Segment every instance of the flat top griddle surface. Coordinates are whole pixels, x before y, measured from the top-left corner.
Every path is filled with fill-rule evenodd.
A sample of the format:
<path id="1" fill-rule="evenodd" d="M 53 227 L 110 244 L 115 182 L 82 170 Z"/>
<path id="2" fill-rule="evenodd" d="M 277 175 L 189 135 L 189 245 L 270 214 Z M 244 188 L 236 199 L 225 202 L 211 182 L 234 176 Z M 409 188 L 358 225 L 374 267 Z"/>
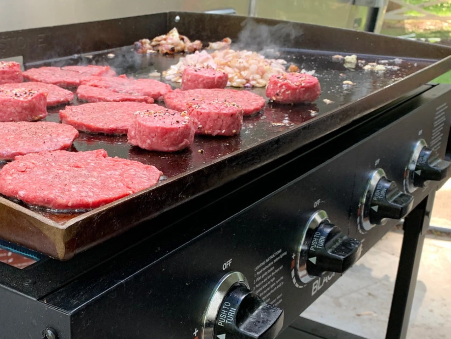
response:
<path id="1" fill-rule="evenodd" d="M 76 254 L 142 223 L 149 234 L 170 226 L 156 216 L 207 192 L 224 185 L 267 164 L 271 168 L 275 161 L 364 116 L 387 104 L 402 98 L 451 68 L 451 48 L 372 34 L 328 27 L 258 18 L 251 19 L 245 17 L 196 13 L 167 12 L 135 17 L 0 33 L 0 40 L 9 42 L 4 49 L 0 48 L 0 58 L 22 56 L 26 67 L 54 66 L 93 64 L 113 66 L 119 73 L 145 79 L 152 71 L 162 72 L 177 62 L 181 56 L 169 57 L 157 54 L 137 55 L 130 46 L 137 40 L 165 34 L 175 26 L 180 33 L 204 43 L 220 40 L 227 36 L 240 43 L 240 49 L 255 48 L 263 51 L 271 58 L 282 58 L 308 71 L 315 70 L 323 89 L 321 98 L 311 105 L 282 106 L 267 103 L 261 113 L 245 118 L 243 129 L 239 136 L 228 138 L 196 137 L 194 144 L 190 149 L 175 153 L 148 152 L 128 145 L 125 137 L 114 137 L 81 133 L 71 150 L 82 151 L 103 148 L 111 155 L 138 161 L 156 166 L 164 172 L 164 176 L 158 185 L 85 213 L 61 214 L 36 209 L 0 198 L 0 238 L 18 244 L 62 260 L 70 259 Z M 394 58 L 404 59 L 397 69 L 380 73 L 365 72 L 359 65 L 353 70 L 346 69 L 342 63 L 332 61 L 333 54 L 348 55 L 355 54 L 366 63 L 387 60 L 389 66 L 394 66 Z M 59 121 L 58 108 L 50 110 L 48 121 Z M 345 80 L 353 82 L 354 86 L 342 87 Z M 264 96 L 264 89 L 252 89 L 255 93 Z"/>
<path id="2" fill-rule="evenodd" d="M 280 105 L 267 102 L 262 112 L 245 118 L 243 128 L 240 135 L 233 137 L 210 137 L 196 136 L 194 143 L 189 149 L 173 153 L 150 152 L 128 144 L 126 136 L 111 136 L 99 134 L 80 133 L 73 145 L 71 151 L 85 151 L 105 148 L 109 156 L 133 160 L 155 166 L 161 170 L 164 174 L 160 182 L 160 186 L 181 176 L 207 166 L 224 158 L 279 136 L 301 125 L 305 125 L 341 107 L 354 102 L 390 85 L 432 64 L 436 60 L 414 59 L 403 58 L 401 62 L 393 57 L 386 57 L 357 54 L 359 60 L 365 60 L 366 63 L 383 61 L 386 66 L 398 66 L 399 70 L 389 69 L 383 72 L 365 71 L 358 63 L 354 69 L 347 69 L 343 63 L 332 58 L 337 53 L 306 50 L 285 49 L 264 53 L 269 57 L 287 60 L 288 65 L 293 64 L 307 71 L 315 71 L 314 75 L 319 78 L 322 90 L 321 96 L 314 104 L 298 105 Z M 177 62 L 184 55 L 166 56 L 156 53 L 145 55 L 137 54 L 130 45 L 122 48 L 89 54 L 77 55 L 70 57 L 35 63 L 26 64 L 25 68 L 48 66 L 85 65 L 91 64 L 112 66 L 117 73 L 137 78 L 150 78 L 149 73 L 156 71 L 161 73 Z M 25 206 L 61 225 L 81 213 L 55 213 L 30 206 Z M 65 105 L 51 108 L 45 121 L 59 122 L 59 111 Z M 254 88 L 249 90 L 266 98 L 264 88 Z M 180 86 L 165 80 L 175 89 Z M 343 85 L 346 80 L 356 85 Z M 73 105 L 81 104 L 74 99 Z M 163 101 L 157 104 L 164 105 Z"/>

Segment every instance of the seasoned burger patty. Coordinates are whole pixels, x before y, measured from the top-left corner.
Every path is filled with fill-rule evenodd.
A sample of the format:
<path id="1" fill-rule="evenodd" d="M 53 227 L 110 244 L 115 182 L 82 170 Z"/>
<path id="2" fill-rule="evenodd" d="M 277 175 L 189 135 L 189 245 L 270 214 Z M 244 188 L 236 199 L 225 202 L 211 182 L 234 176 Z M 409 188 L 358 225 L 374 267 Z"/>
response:
<path id="1" fill-rule="evenodd" d="M 321 93 L 321 89 L 320 84 L 317 78 L 308 74 L 296 73 L 286 73 L 281 75 L 273 75 L 269 80 L 266 90 L 266 96 L 271 100 L 275 102 L 284 104 L 307 103 L 311 103 L 318 99 Z"/>
<path id="2" fill-rule="evenodd" d="M 141 96 L 147 96 L 157 100 L 163 97 L 164 95 L 172 90 L 170 86 L 159 81 L 151 79 L 130 79 L 124 76 L 120 76 L 118 77 L 93 77 L 83 80 L 81 84 L 96 87 L 105 88 L 120 93 L 124 93 Z"/>
<path id="3" fill-rule="evenodd" d="M 72 144 L 74 140 L 79 134 L 77 130 L 71 126 L 61 124 L 52 122 L 0 122 L 0 160 L 12 160 L 15 156 L 44 151 L 49 151 L 65 149 L 69 148 Z"/>
<path id="4" fill-rule="evenodd" d="M 193 143 L 195 130 L 195 122 L 184 112 L 180 112 L 160 107 L 160 110 L 148 110 L 135 113 L 135 119 L 133 123 L 130 127 L 127 135 L 129 143 L 140 147 L 147 150 L 170 152 L 177 151 L 188 147 Z"/>
<path id="5" fill-rule="evenodd" d="M 26 83 L 14 84 L 9 84 L 1 85 L 0 89 L 6 89 L 13 90 L 17 88 L 23 88 L 29 90 L 47 93 L 47 107 L 55 106 L 71 102 L 74 98 L 74 94 L 70 91 L 62 88 L 58 86 L 44 83 L 40 82 L 24 82 Z"/>
<path id="6" fill-rule="evenodd" d="M 108 66 L 102 66 L 88 65 L 86 66 L 68 66 L 62 67 L 62 70 L 72 71 L 87 75 L 96 76 L 115 76 L 116 74 L 114 70 L 113 70 Z"/>
<path id="7" fill-rule="evenodd" d="M 117 158 L 107 157 L 106 150 L 95 150 L 97 151 L 79 152 L 56 151 L 35 153 L 17 157 L 13 162 L 6 164 L 0 172 L 0 193 L 6 196 L 18 199 L 28 204 L 59 210 L 79 210 L 95 208 L 155 185 L 158 181 L 161 173 L 157 168 L 133 161 Z"/>
<path id="8" fill-rule="evenodd" d="M 226 101 L 234 103 L 242 108 L 244 116 L 259 112 L 265 104 L 265 99 L 251 92 L 244 90 L 220 89 L 198 89 L 182 91 L 178 89 L 168 93 L 164 96 L 164 100 L 168 108 L 174 109 L 180 111 L 186 111 L 188 102 L 205 101 L 203 102 L 212 101 Z"/>
<path id="9" fill-rule="evenodd" d="M 34 91 L 22 88 L 18 88 L 13 90 L 5 89 L 0 89 L 0 122 L 21 121 L 33 121 L 41 119 L 47 116 L 46 103 L 46 99 L 47 93 Z"/>
<path id="10" fill-rule="evenodd" d="M 228 74 L 224 72 L 215 70 L 215 69 L 207 67 L 186 67 L 183 72 L 182 77 L 182 90 L 197 89 L 201 89 L 224 88 L 227 86 L 228 78 Z"/>
<path id="11" fill-rule="evenodd" d="M 20 64 L 16 62 L 10 62 L 0 61 L 0 84 L 13 83 L 19 83 L 23 82 L 23 76 L 21 70 Z"/>
<path id="12" fill-rule="evenodd" d="M 129 102 L 100 102 L 98 103 L 90 103 L 77 106 L 67 106 L 64 110 L 60 110 L 60 118 L 63 123 L 71 125 L 80 131 L 95 133 L 113 134 L 114 135 L 127 134 L 128 129 L 134 119 L 134 113 L 138 111 L 151 110 L 159 110 L 163 107 L 152 104 Z"/>
<path id="13" fill-rule="evenodd" d="M 23 73 L 24 78 L 30 81 L 41 82 L 55 85 L 67 88 L 72 87 L 76 87 L 80 85 L 82 80 L 84 80 L 90 77 L 90 75 L 72 71 L 67 70 L 63 70 L 58 67 L 42 67 L 38 68 L 32 68 L 24 72 Z"/>
<path id="14" fill-rule="evenodd" d="M 89 102 L 139 102 L 152 103 L 155 101 L 151 97 L 145 96 L 134 95 L 125 93 L 121 93 L 115 92 L 109 89 L 104 88 L 82 85 L 78 87 L 76 94 L 79 100 Z"/>
<path id="15" fill-rule="evenodd" d="M 232 136 L 240 133 L 243 122 L 243 112 L 242 108 L 235 104 L 227 101 L 211 101 L 188 104 L 188 115 L 196 121 L 196 134 L 200 134 L 216 136 Z"/>

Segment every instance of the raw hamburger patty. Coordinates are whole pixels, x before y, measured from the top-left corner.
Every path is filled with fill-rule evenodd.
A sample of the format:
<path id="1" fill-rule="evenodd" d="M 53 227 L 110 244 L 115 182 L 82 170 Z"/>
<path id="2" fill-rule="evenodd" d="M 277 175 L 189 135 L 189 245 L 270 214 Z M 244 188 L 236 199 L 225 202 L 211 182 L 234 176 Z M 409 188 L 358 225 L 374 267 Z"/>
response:
<path id="1" fill-rule="evenodd" d="M 184 111 L 187 109 L 187 103 L 200 100 L 205 102 L 210 101 L 228 101 L 236 104 L 242 108 L 244 116 L 259 112 L 265 104 L 265 99 L 251 92 L 244 90 L 220 89 L 198 89 L 182 91 L 182 90 L 177 89 L 163 96 L 167 107 L 175 110 Z"/>
<path id="2" fill-rule="evenodd" d="M 7 84 L 0 86 L 0 89 L 8 89 L 12 90 L 16 88 L 24 88 L 28 90 L 44 92 L 48 93 L 47 98 L 47 107 L 59 105 L 71 102 L 75 96 L 71 91 L 63 89 L 58 86 L 44 83 L 40 82 L 26 82 L 19 84 Z"/>
<path id="3" fill-rule="evenodd" d="M 23 82 L 23 76 L 21 70 L 20 64 L 16 62 L 8 62 L 0 61 L 0 84 L 13 83 L 19 83 Z"/>
<path id="4" fill-rule="evenodd" d="M 95 150 L 97 151 L 77 152 L 58 151 L 35 153 L 16 157 L 15 161 L 5 165 L 0 172 L 0 193 L 9 197 L 17 198 L 28 204 L 40 206 L 58 210 L 74 210 L 95 208 L 155 185 L 158 181 L 161 173 L 157 168 L 133 161 L 117 158 L 107 157 L 106 150 Z"/>
<path id="5" fill-rule="evenodd" d="M 30 81 L 41 82 L 56 85 L 62 87 L 76 87 L 80 85 L 81 81 L 90 77 L 90 75 L 80 73 L 72 71 L 64 70 L 57 67 L 43 67 L 39 68 L 32 68 L 24 72 L 23 73 L 24 78 Z"/>
<path id="6" fill-rule="evenodd" d="M 159 99 L 172 90 L 170 86 L 159 81 L 150 79 L 130 79 L 124 76 L 120 76 L 118 77 L 92 77 L 83 81 L 82 84 L 85 85 L 109 89 L 116 92 L 142 96 L 147 96 L 157 100 Z"/>
<path id="7" fill-rule="evenodd" d="M 285 104 L 306 103 L 310 103 L 318 99 L 321 93 L 321 89 L 320 84 L 317 78 L 308 74 L 296 73 L 287 73 L 280 75 L 274 75 L 269 79 L 266 91 L 266 96 L 275 102 Z"/>
<path id="8" fill-rule="evenodd" d="M 129 126 L 133 123 L 134 118 L 134 113 L 138 111 L 151 110 L 159 110 L 163 107 L 152 104 L 129 102 L 100 102 L 98 103 L 90 103 L 77 106 L 67 106 L 64 110 L 60 110 L 60 118 L 63 123 L 71 125 L 80 131 L 95 133 L 114 134 L 114 135 L 127 134 Z"/>
<path id="9" fill-rule="evenodd" d="M 205 67 L 188 67 L 184 69 L 182 76 L 182 90 L 196 89 L 205 88 L 203 89 L 221 88 L 225 88 L 227 84 L 228 80 L 228 74 L 224 72 L 215 70 L 216 69 Z"/>
<path id="10" fill-rule="evenodd" d="M 138 102 L 153 103 L 154 101 L 151 97 L 145 96 L 141 96 L 124 93 L 120 93 L 104 88 L 82 85 L 78 87 L 76 94 L 78 98 L 83 101 L 90 102 Z"/>
<path id="11" fill-rule="evenodd" d="M 44 151 L 49 151 L 65 149 L 69 148 L 74 140 L 79 134 L 77 130 L 71 126 L 61 124 L 52 122 L 0 122 L 0 160 L 12 160 L 15 156 Z"/>
<path id="12" fill-rule="evenodd" d="M 161 107 L 157 110 L 148 110 L 135 113 L 135 119 L 128 131 L 127 135 L 129 143 L 148 150 L 171 152 L 180 150 L 190 146 L 193 143 L 195 130 L 195 122 L 184 112 L 179 112 Z"/>
<path id="13" fill-rule="evenodd" d="M 239 134 L 241 130 L 243 122 L 243 112 L 242 108 L 233 103 L 226 101 L 210 101 L 206 102 L 188 104 L 188 115 L 196 121 L 196 134 L 227 136 Z"/>
<path id="14" fill-rule="evenodd" d="M 0 89 L 0 122 L 21 121 L 33 121 L 41 119 L 47 116 L 46 103 L 46 99 L 47 93 L 43 92 L 39 92 L 21 88 L 11 90 L 7 89 Z"/>
<path id="15" fill-rule="evenodd" d="M 114 70 L 113 70 L 108 66 L 102 66 L 89 65 L 85 66 L 68 66 L 62 67 L 62 70 L 72 71 L 92 76 L 115 76 L 116 74 Z"/>

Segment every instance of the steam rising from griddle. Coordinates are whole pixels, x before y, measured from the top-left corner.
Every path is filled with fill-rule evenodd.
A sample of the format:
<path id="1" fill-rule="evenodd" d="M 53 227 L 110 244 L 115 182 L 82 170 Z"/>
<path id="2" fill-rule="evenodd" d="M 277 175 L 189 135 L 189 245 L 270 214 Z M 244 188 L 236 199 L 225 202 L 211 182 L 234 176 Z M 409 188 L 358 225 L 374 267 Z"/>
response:
<path id="1" fill-rule="evenodd" d="M 245 49 L 258 52 L 265 55 L 283 47 L 300 47 L 303 31 L 300 27 L 294 23 L 281 23 L 274 26 L 269 26 L 264 24 L 260 24 L 251 18 L 247 18 L 241 25 L 243 28 L 238 36 L 238 40 L 234 44 L 233 48 L 237 50 Z"/>

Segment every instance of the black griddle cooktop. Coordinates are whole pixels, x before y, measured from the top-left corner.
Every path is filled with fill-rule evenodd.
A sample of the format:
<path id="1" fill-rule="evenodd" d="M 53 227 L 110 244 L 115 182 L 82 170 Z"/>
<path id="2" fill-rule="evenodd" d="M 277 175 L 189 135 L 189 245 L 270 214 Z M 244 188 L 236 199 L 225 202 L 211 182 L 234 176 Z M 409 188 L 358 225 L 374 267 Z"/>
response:
<path id="1" fill-rule="evenodd" d="M 10 265 L 0 262 L 0 338 L 190 338 L 195 339 L 274 338 L 397 223 L 406 216 L 404 245 L 387 337 L 398 338 L 405 337 L 423 239 L 435 192 L 448 176 L 446 157 L 448 146 L 451 92 L 447 85 L 423 85 L 450 66 L 449 49 L 374 35 L 310 25 L 288 23 L 303 29 L 303 36 L 280 42 L 281 47 L 272 53 L 309 71 L 315 70 L 323 89 L 322 97 L 313 105 L 285 106 L 267 104 L 262 112 L 246 119 L 241 135 L 233 138 L 198 138 L 191 149 L 171 155 L 147 152 L 128 146 L 125 138 L 82 134 L 73 145 L 77 151 L 104 148 L 109 154 L 156 165 L 167 177 L 155 190 L 83 215 L 54 215 L 5 203 L 0 210 L 2 237 L 23 244 L 36 249 L 42 242 L 38 229 L 60 249 L 64 248 L 70 261 L 60 261 L 2 240 L 0 254 L 12 258 Z M 162 71 L 177 62 L 177 58 L 135 54 L 129 44 L 140 38 L 162 34 L 174 26 L 174 18 L 179 15 L 178 28 L 183 34 L 211 41 L 222 39 L 226 35 L 236 38 L 246 18 L 188 13 L 162 13 L 148 16 L 0 34 L 12 44 L 9 51 L 0 50 L 0 58 L 22 54 L 26 67 L 88 63 L 113 65 L 118 72 L 140 78 L 155 70 Z M 332 59 L 333 54 L 354 54 L 367 62 L 403 60 L 397 69 L 382 74 L 366 72 L 358 66 L 352 71 Z M 37 36 L 42 46 L 33 52 L 13 41 L 33 41 Z M 275 27 L 287 23 L 258 19 L 260 23 Z M 48 121 L 58 121 L 57 111 L 50 111 Z M 5 221 L 17 226 L 17 233 L 11 232 Z M 351 87 L 342 87 L 345 79 L 357 84 Z"/>

